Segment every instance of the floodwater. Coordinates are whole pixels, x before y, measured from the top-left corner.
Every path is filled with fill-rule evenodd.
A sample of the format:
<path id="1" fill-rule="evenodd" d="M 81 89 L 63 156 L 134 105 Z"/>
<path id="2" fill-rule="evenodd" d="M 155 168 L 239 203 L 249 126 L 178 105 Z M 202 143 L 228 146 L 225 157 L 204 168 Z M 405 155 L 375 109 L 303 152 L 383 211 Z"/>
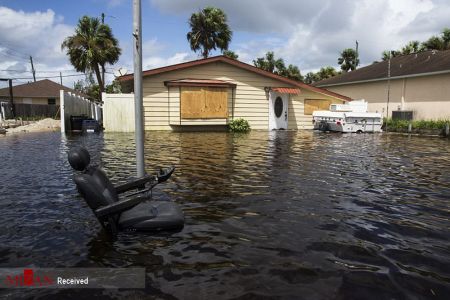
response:
<path id="1" fill-rule="evenodd" d="M 107 134 L 63 137 L 58 133 L 39 133 L 0 137 L 0 267 L 119 267 L 142 266 L 146 268 L 146 290 L 2 290 L 0 296 L 14 298 L 79 299 L 85 297 L 101 299 L 126 297 L 136 299 L 449 299 L 450 288 L 450 141 L 446 139 L 382 134 L 330 134 L 304 131 L 256 132 L 246 135 L 235 135 L 227 133 L 189 133 L 149 132 L 146 136 L 146 169 L 150 172 L 160 166 L 176 165 L 177 170 L 169 181 L 155 189 L 153 198 L 176 201 L 186 214 L 186 225 L 182 232 L 171 234 L 119 234 L 117 240 L 110 239 L 76 191 L 72 178 L 73 173 L 65 158 L 69 148 L 79 145 L 87 147 L 93 155 L 93 163 L 101 165 L 114 183 L 123 182 L 135 173 L 133 134 Z"/>

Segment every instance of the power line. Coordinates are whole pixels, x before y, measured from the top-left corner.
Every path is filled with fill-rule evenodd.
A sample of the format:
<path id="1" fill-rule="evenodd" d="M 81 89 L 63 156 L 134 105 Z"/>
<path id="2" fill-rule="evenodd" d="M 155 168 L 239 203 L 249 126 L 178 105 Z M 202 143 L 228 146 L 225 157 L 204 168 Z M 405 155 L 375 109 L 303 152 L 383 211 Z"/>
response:
<path id="1" fill-rule="evenodd" d="M 46 76 L 36 77 L 36 79 L 43 79 L 56 78 L 60 78 L 61 76 L 57 75 L 59 76 Z M 10 79 L 17 80 L 23 79 L 28 80 L 33 80 L 33 77 L 19 77 L 15 78 L 12 78 Z M 69 75 L 64 75 L 61 77 L 68 77 L 83 76 L 87 76 L 84 74 L 71 74 Z"/>

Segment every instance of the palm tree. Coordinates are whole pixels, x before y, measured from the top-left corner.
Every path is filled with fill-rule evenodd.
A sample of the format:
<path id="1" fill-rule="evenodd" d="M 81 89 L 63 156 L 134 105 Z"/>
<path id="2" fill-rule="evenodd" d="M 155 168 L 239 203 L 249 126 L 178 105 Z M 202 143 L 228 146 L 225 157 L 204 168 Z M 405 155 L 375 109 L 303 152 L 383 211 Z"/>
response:
<path id="1" fill-rule="evenodd" d="M 304 80 L 305 83 L 310 84 L 311 84 L 320 80 L 319 75 L 318 77 L 317 73 L 312 72 L 308 72 L 305 77 Z"/>
<path id="2" fill-rule="evenodd" d="M 401 54 L 404 55 L 410 54 L 414 53 L 419 52 L 422 50 L 419 41 L 415 40 L 416 41 L 411 41 L 401 49 Z"/>
<path id="3" fill-rule="evenodd" d="M 234 51 L 228 50 L 224 50 L 223 53 L 223 55 L 229 58 L 236 60 L 238 59 L 238 53 L 237 55 Z"/>
<path id="4" fill-rule="evenodd" d="M 290 64 L 289 64 L 284 73 L 285 74 L 279 74 L 293 80 L 299 81 L 303 81 L 304 78 L 303 77 L 298 67 L 294 65 Z"/>
<path id="5" fill-rule="evenodd" d="M 328 67 L 323 67 L 317 72 L 317 76 L 319 80 L 327 79 L 335 76 L 339 74 L 338 73 L 335 68 L 331 66 L 326 66 Z"/>
<path id="6" fill-rule="evenodd" d="M 261 57 L 256 59 L 257 60 L 253 60 L 254 65 L 259 68 L 264 70 L 275 74 L 282 75 L 283 71 L 284 73 L 286 69 L 283 58 L 275 59 L 274 52 L 270 51 L 266 53 L 265 57 Z"/>
<path id="7" fill-rule="evenodd" d="M 359 64 L 359 59 L 355 50 L 351 48 L 346 48 L 348 49 L 344 49 L 340 54 L 340 56 L 338 59 L 338 64 L 341 65 L 341 69 L 345 72 L 352 70 L 352 71 L 356 69 L 356 68 Z"/>
<path id="8" fill-rule="evenodd" d="M 99 86 L 100 94 L 104 91 L 104 82 L 101 75 L 100 68 L 104 70 L 106 64 L 113 64 L 118 61 L 121 51 L 118 45 L 118 41 L 113 35 L 110 27 L 106 24 L 102 24 L 98 18 L 83 16 L 79 21 L 74 35 L 68 37 L 62 42 L 61 49 L 67 49 L 67 54 L 72 64 L 77 71 L 82 72 L 94 72 Z"/>
<path id="9" fill-rule="evenodd" d="M 187 33 L 187 38 L 190 44 L 191 49 L 195 52 L 201 50 L 203 58 L 207 58 L 209 56 L 209 52 L 218 48 L 221 50 L 227 50 L 232 36 L 232 32 L 227 23 L 227 16 L 222 10 L 212 7 L 207 7 L 197 12 L 192 14 L 189 20 L 189 24 L 191 28 L 191 31 Z"/>
<path id="10" fill-rule="evenodd" d="M 441 36 L 433 36 L 426 41 L 422 43 L 422 47 L 426 50 L 450 50 L 450 29 L 448 28 L 444 28 Z"/>

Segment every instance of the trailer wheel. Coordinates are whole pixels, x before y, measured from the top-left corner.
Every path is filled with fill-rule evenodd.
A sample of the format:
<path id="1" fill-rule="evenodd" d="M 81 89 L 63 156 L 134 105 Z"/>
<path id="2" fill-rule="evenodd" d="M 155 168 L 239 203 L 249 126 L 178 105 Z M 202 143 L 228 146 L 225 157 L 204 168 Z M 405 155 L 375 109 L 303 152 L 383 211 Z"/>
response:
<path id="1" fill-rule="evenodd" d="M 363 133 L 363 131 L 361 130 L 357 130 L 356 133 L 359 134 Z"/>

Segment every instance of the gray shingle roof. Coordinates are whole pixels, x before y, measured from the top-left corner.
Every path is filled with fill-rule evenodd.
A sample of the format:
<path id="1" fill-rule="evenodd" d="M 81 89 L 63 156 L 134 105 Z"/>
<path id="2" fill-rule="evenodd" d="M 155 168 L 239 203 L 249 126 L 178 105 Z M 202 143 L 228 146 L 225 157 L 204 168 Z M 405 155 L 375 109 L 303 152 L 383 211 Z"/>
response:
<path id="1" fill-rule="evenodd" d="M 398 77 L 416 75 L 429 73 L 450 72 L 450 50 L 444 51 L 429 51 L 406 55 L 397 56 L 391 59 L 391 77 Z M 317 82 L 313 84 L 314 86 L 323 87 L 330 85 L 351 83 L 354 82 L 372 80 L 379 80 L 387 78 L 388 74 L 388 61 L 382 61 L 350 72 Z"/>
<path id="2" fill-rule="evenodd" d="M 47 79 L 34 82 L 13 86 L 13 96 L 16 97 L 44 98 L 59 98 L 61 89 L 70 92 L 75 92 L 74 90 Z M 9 97 L 9 87 L 0 89 L 0 97 Z"/>

